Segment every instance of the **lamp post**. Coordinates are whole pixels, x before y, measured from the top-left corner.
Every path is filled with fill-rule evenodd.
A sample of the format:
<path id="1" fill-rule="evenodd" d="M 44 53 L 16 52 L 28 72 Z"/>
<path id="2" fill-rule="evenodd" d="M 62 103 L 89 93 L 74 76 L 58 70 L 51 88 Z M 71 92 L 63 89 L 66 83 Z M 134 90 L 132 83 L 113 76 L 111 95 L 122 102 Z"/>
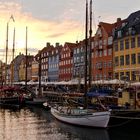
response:
<path id="1" fill-rule="evenodd" d="M 8 44 L 9 30 L 9 22 L 12 20 L 14 23 L 15 21 L 12 15 L 10 16 L 12 17 L 10 17 L 8 22 L 7 23 L 6 37 L 6 53 L 5 66 L 5 86 L 7 83 L 7 62 L 8 48 Z"/>

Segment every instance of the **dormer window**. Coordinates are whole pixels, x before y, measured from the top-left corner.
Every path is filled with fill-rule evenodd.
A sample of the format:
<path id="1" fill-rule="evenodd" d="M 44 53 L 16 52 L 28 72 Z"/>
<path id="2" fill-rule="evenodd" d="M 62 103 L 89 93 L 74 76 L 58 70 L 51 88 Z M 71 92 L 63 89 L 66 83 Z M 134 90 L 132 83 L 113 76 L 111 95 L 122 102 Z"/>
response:
<path id="1" fill-rule="evenodd" d="M 122 31 L 120 31 L 122 30 L 118 31 L 118 38 L 122 37 Z"/>

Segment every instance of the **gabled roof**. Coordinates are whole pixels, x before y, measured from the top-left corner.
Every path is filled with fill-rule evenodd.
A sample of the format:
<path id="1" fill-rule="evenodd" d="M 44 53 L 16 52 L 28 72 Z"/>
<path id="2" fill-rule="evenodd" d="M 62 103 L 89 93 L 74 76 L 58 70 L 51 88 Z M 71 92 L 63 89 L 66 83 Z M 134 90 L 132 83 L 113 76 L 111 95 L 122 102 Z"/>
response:
<path id="1" fill-rule="evenodd" d="M 67 46 L 71 51 L 75 48 L 78 46 L 76 45 L 78 44 L 74 43 L 65 42 L 64 47 Z"/>
<path id="2" fill-rule="evenodd" d="M 112 29 L 114 28 L 114 24 L 107 23 L 103 22 L 101 22 L 100 21 L 99 26 L 102 26 L 104 28 L 108 35 L 112 35 Z"/>

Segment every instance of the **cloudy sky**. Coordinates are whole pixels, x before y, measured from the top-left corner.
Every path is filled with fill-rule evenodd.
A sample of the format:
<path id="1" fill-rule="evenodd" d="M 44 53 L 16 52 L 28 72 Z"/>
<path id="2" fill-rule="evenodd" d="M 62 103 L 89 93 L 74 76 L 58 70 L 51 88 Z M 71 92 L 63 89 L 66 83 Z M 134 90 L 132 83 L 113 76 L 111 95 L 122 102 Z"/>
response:
<path id="1" fill-rule="evenodd" d="M 20 52 L 25 53 L 25 33 L 26 25 L 28 28 L 28 53 L 35 54 L 37 53 L 37 50 L 41 49 L 46 46 L 46 42 L 49 42 L 54 45 L 57 41 L 58 43 L 63 44 L 66 42 L 76 42 L 76 40 L 80 40 L 84 39 L 85 12 L 85 0 L 0 0 L 0 58 L 4 61 L 6 41 L 6 29 L 7 21 L 9 24 L 9 51 L 8 56 L 9 54 L 8 61 L 12 60 L 11 59 L 11 53 L 13 37 L 13 32 L 14 26 L 16 29 L 16 42 L 15 40 L 16 56 Z M 135 1 L 129 0 L 93 0 L 93 31 L 95 32 L 99 21 L 101 21 L 110 23 L 115 22 L 118 17 L 123 18 L 121 19 L 127 18 L 130 13 L 140 10 L 140 0 L 133 0 Z M 14 15 L 15 23 L 11 20 L 9 21 L 11 15 Z"/>

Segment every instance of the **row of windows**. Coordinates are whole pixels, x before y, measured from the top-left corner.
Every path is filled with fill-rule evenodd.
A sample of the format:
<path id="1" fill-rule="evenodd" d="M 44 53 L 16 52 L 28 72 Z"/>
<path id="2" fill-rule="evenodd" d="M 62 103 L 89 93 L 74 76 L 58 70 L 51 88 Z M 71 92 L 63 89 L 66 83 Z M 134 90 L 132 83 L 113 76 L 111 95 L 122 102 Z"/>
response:
<path id="1" fill-rule="evenodd" d="M 140 53 L 136 53 L 138 54 L 132 54 L 130 55 L 128 54 L 124 56 L 124 55 L 119 56 L 121 57 L 116 56 L 115 59 L 115 66 L 119 66 L 120 65 L 121 66 L 126 65 L 130 65 L 130 61 L 132 65 L 133 64 L 140 64 Z M 131 58 L 131 62 L 130 60 Z M 137 58 L 138 59 L 136 59 L 136 58 Z M 136 61 L 137 60 L 137 63 Z"/>
<path id="2" fill-rule="evenodd" d="M 94 58 L 99 57 L 112 55 L 112 49 L 110 48 L 111 49 L 106 49 L 102 51 L 103 50 L 99 51 L 96 51 L 92 53 L 92 58 L 96 57 Z"/>
<path id="3" fill-rule="evenodd" d="M 109 39 L 99 40 L 92 42 L 92 48 L 99 46 L 103 46 L 112 45 L 113 41 L 112 35 L 111 37 L 107 38 Z"/>
<path id="4" fill-rule="evenodd" d="M 132 71 L 131 74 L 128 70 L 127 72 L 121 72 L 115 73 L 115 78 L 118 79 L 124 80 L 124 74 L 126 77 L 127 82 L 129 80 L 135 81 L 136 79 L 136 71 Z"/>
<path id="5" fill-rule="evenodd" d="M 59 73 L 60 71 L 60 74 L 71 74 L 72 72 L 72 68 L 66 68 L 64 69 L 60 69 Z"/>
<path id="6" fill-rule="evenodd" d="M 49 67 L 49 69 L 56 69 L 60 66 L 57 64 L 50 64 Z"/>
<path id="7" fill-rule="evenodd" d="M 61 58 L 66 58 L 71 56 L 71 54 L 70 53 L 66 53 L 62 55 L 61 54 Z"/>
<path id="8" fill-rule="evenodd" d="M 116 40 L 114 43 L 114 49 L 115 51 L 119 51 L 120 50 L 121 51 L 125 49 L 129 49 L 131 46 L 131 48 L 135 48 L 136 46 L 140 47 L 140 36 L 136 37 L 138 38 L 132 37 L 131 40 L 128 38 L 124 40 L 121 40 L 117 42 Z"/>
<path id="9" fill-rule="evenodd" d="M 112 61 L 107 61 L 109 62 L 100 62 L 96 63 L 95 67 L 93 68 L 95 69 L 104 68 L 108 68 L 106 67 L 111 68 L 112 68 Z M 93 65 L 94 67 L 94 64 Z"/>
<path id="10" fill-rule="evenodd" d="M 72 60 L 64 60 L 66 61 L 62 61 L 60 62 L 60 66 L 62 66 L 68 64 L 72 64 Z"/>

